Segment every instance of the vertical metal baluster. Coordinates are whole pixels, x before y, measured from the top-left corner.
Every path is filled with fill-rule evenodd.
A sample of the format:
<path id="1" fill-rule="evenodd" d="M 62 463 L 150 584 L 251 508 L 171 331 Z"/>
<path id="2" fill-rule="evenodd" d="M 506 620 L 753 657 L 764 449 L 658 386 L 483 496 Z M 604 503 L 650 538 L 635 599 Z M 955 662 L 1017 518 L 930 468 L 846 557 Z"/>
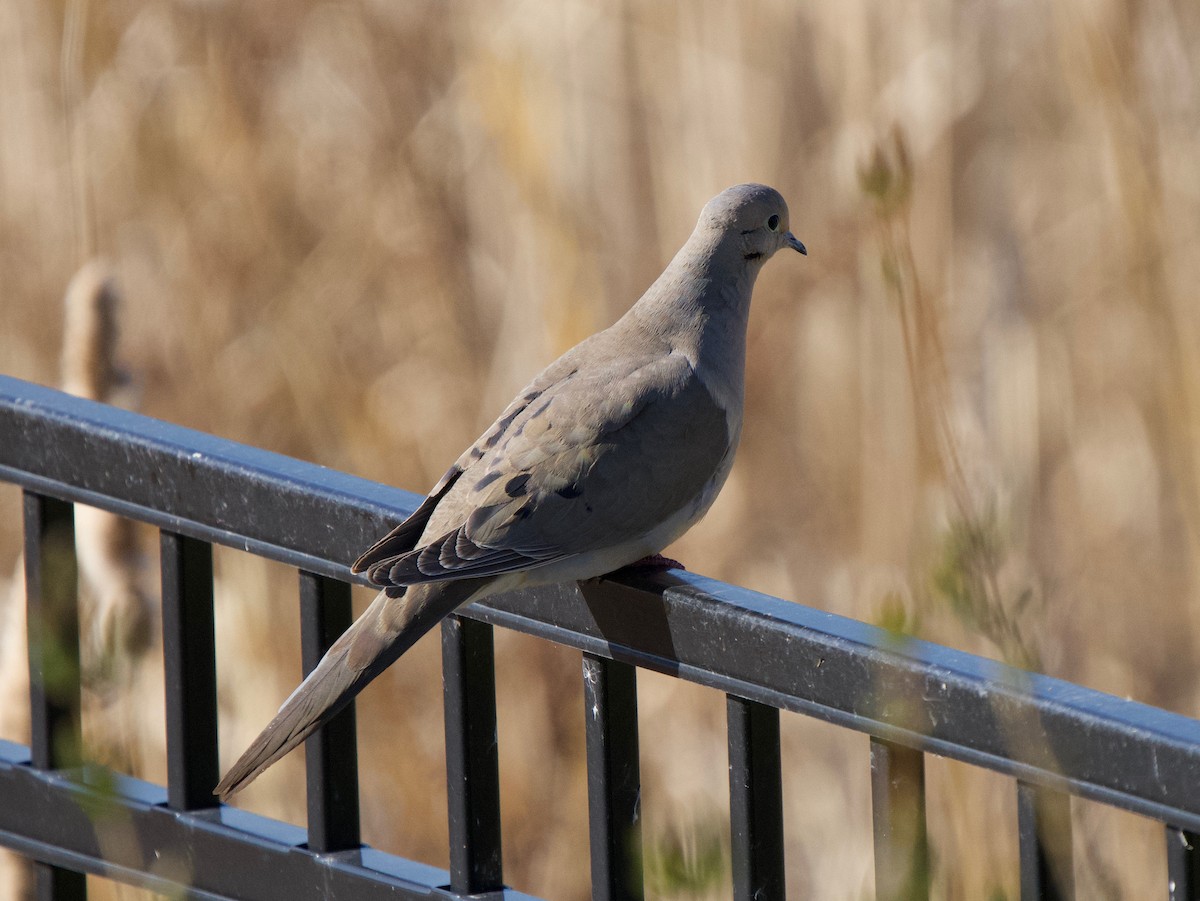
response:
<path id="1" fill-rule="evenodd" d="M 876 894 L 878 901 L 915 901 L 928 898 L 930 891 L 930 862 L 926 822 L 924 756 L 922 752 L 872 737 L 870 747 Z"/>
<path id="2" fill-rule="evenodd" d="M 26 491 L 25 496 L 25 566 L 31 705 L 31 752 L 33 765 L 40 769 L 56 769 L 77 766 L 81 761 L 80 710 L 81 706 L 77 575 L 72 504 Z"/>
<path id="3" fill-rule="evenodd" d="M 168 804 L 174 810 L 195 810 L 216 806 L 218 802 L 212 793 L 219 776 L 217 733 L 217 695 L 213 606 L 212 549 L 209 543 L 163 530 L 161 534 L 162 603 L 168 775 Z"/>
<path id="4" fill-rule="evenodd" d="M 1070 797 L 1064 794 L 1018 782 L 1018 818 L 1021 897 L 1022 901 L 1068 901 L 1074 897 L 1074 888 L 1070 810 Z"/>
<path id="5" fill-rule="evenodd" d="M 779 711 L 775 708 L 733 696 L 727 696 L 733 901 L 774 901 L 785 897 L 784 845 Z"/>
<path id="6" fill-rule="evenodd" d="M 27 491 L 24 495 L 25 542 L 24 546 L 31 715 L 31 754 L 33 766 L 39 769 L 61 769 L 80 765 L 82 757 L 77 570 L 75 554 L 73 506 L 69 503 Z M 86 897 L 86 877 L 80 873 L 33 861 L 34 890 L 37 901 L 83 901 Z"/>
<path id="7" fill-rule="evenodd" d="M 308 845 L 311 850 L 322 853 L 359 847 L 360 840 L 359 792 L 356 741 L 356 718 L 352 701 L 348 706 L 307 740 L 305 747 L 308 809 Z M 303 667 L 306 676 L 314 669 L 328 649 L 352 622 L 351 593 L 349 584 L 301 570 L 300 577 L 301 630 Z"/>
<path id="8" fill-rule="evenodd" d="M 585 653 L 583 657 L 592 885 L 592 901 L 640 901 L 644 896 L 640 803 L 641 797 L 636 684 L 636 669 L 632 666 Z"/>
<path id="9" fill-rule="evenodd" d="M 1200 838 L 1197 834 L 1168 825 L 1166 828 L 1169 901 L 1200 901 Z"/>
<path id="10" fill-rule="evenodd" d="M 503 887 L 498 750 L 496 715 L 493 635 L 491 625 L 452 615 L 442 623 L 442 644 L 449 817 L 451 890 L 462 895 L 496 890 Z"/>

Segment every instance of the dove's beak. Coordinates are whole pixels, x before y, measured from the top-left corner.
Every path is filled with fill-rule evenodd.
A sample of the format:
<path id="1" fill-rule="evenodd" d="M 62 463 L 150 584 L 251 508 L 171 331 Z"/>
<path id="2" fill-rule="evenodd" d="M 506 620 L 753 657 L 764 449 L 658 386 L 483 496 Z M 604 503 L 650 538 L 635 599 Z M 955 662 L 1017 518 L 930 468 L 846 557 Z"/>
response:
<path id="1" fill-rule="evenodd" d="M 786 245 L 804 255 L 807 255 L 807 251 L 803 243 L 796 238 L 791 232 L 787 232 L 783 235 Z"/>

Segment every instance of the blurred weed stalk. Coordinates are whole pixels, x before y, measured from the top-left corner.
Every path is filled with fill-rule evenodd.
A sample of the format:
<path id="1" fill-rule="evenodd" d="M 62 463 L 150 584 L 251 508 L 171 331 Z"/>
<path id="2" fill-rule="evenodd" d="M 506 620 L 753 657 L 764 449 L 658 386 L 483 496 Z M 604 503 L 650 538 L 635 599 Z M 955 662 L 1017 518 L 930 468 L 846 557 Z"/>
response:
<path id="1" fill-rule="evenodd" d="M 728 835 L 720 816 L 713 815 L 706 818 L 698 817 L 691 822 L 674 825 L 665 833 L 654 838 L 645 856 L 646 886 L 649 896 L 666 898 L 679 897 L 695 898 L 721 897 L 721 890 L 726 887 L 731 867 L 728 847 Z"/>
<path id="2" fill-rule="evenodd" d="M 919 475 L 923 484 L 944 484 L 953 505 L 950 521 L 942 540 L 940 558 L 930 578 L 931 586 L 963 623 L 995 643 L 1005 660 L 1023 668 L 1039 669 L 1041 662 L 1037 648 L 1021 629 L 1021 619 L 1034 595 L 1028 587 L 1009 600 L 1001 589 L 999 574 L 1009 546 L 993 503 L 978 504 L 966 479 L 951 414 L 952 404 L 949 372 L 941 334 L 938 304 L 922 287 L 912 244 L 910 220 L 914 175 L 912 156 L 902 128 L 895 126 L 888 138 L 877 143 L 869 159 L 858 167 L 861 191 L 872 201 L 884 284 L 898 314 L 916 425 Z M 886 617 L 895 632 L 897 619 L 893 612 Z"/>
<path id="3" fill-rule="evenodd" d="M 1035 593 L 1026 586 L 1009 598 L 1002 589 L 1000 575 L 1010 544 L 994 501 L 977 502 L 964 473 L 960 448 L 951 417 L 951 390 L 937 302 L 922 290 L 911 239 L 910 218 L 914 176 L 912 159 L 903 131 L 897 126 L 886 141 L 878 142 L 870 159 L 858 169 L 861 189 L 873 202 L 884 283 L 898 313 L 917 430 L 919 472 L 923 483 L 944 484 L 952 502 L 951 518 L 940 541 L 940 554 L 928 581 L 934 595 L 944 601 L 963 624 L 995 644 L 1006 661 L 1023 670 L 1039 670 L 1043 664 L 1036 644 L 1022 628 Z M 1056 758 L 1038 718 L 1014 714 L 1000 694 L 995 708 L 1012 749 L 1052 771 L 1057 771 Z M 1068 872 L 1070 865 L 1070 822 L 1059 817 L 1044 821 L 1046 849 L 1056 873 Z M 918 885 L 928 885 L 927 862 L 932 850 L 928 843 L 911 841 L 909 872 Z M 899 642 L 919 620 L 896 613 L 896 600 L 885 607 L 885 625 Z M 904 711 L 905 698 L 889 697 L 887 687 L 876 685 L 877 703 Z M 888 897 L 910 897 L 907 880 L 888 892 Z M 1028 685 L 1013 684 L 1014 691 L 1027 691 Z M 905 717 L 916 727 L 915 714 Z"/>

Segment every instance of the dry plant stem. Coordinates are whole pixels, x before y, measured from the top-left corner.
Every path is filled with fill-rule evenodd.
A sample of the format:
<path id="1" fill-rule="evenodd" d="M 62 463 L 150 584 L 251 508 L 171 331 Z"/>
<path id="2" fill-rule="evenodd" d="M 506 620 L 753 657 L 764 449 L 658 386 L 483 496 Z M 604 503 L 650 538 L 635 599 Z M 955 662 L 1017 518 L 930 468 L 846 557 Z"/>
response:
<path id="1" fill-rule="evenodd" d="M 987 522 L 973 501 L 961 461 L 961 455 L 950 414 L 952 404 L 948 364 L 940 332 L 940 318 L 936 303 L 922 288 L 912 245 L 909 217 L 910 161 L 902 133 L 893 134 L 897 170 L 888 171 L 876 197 L 877 222 L 886 286 L 898 310 L 908 376 L 916 420 L 921 475 L 940 479 L 948 489 L 958 518 L 974 545 L 965 570 L 974 592 L 983 602 L 973 607 L 981 631 L 998 646 L 1005 658 L 1021 666 L 1038 667 L 1040 657 L 1022 636 L 1016 618 L 1007 614 L 998 574 L 1000 562 L 988 542 Z M 877 174 L 889 166 L 881 147 L 872 164 Z"/>
<path id="2" fill-rule="evenodd" d="M 113 703 L 133 690 L 139 670 L 146 665 L 153 630 L 150 603 L 139 584 L 141 570 L 137 540 L 132 521 L 79 504 L 74 509 L 76 558 L 84 591 L 81 609 L 85 663 L 83 705 L 86 713 L 84 754 L 123 771 L 137 773 L 142 765 L 141 739 L 145 720 L 132 704 Z M 105 264 L 94 260 L 81 267 L 69 285 L 65 300 L 61 387 L 76 396 L 110 402 L 121 386 L 122 374 L 117 362 L 117 321 L 118 293 Z M 23 584 L 23 564 L 18 560 L 7 611 L 0 609 L 3 639 L 0 643 L 0 735 L 28 742 L 29 687 L 25 648 L 25 598 L 16 586 Z M 31 880 L 28 862 L 4 853 L 0 857 L 0 898 L 24 898 Z M 119 844 L 130 840 L 125 823 L 107 823 L 102 842 Z M 122 897 L 144 897 L 139 891 L 124 887 L 117 892 Z M 64 45 L 72 45 L 70 18 Z"/>
<path id="3" fill-rule="evenodd" d="M 1088 28 L 1083 33 L 1096 90 L 1109 101 L 1100 106 L 1106 119 L 1120 193 L 1128 245 L 1134 249 L 1126 273 L 1128 293 L 1147 311 L 1163 354 L 1156 384 L 1160 402 L 1148 416 L 1152 437 L 1177 484 L 1174 496 L 1186 532 L 1188 554 L 1185 564 L 1195 570 L 1200 559 L 1200 454 L 1200 392 L 1200 358 L 1184 310 L 1175 302 L 1165 265 L 1169 228 L 1164 203 L 1164 187 L 1158 126 L 1150 114 L 1138 77 L 1138 52 L 1134 43 L 1144 12 L 1133 2 L 1123 8 L 1128 20 L 1115 34 L 1100 35 Z"/>
<path id="4" fill-rule="evenodd" d="M 84 41 L 87 25 L 87 0 L 70 0 L 67 6 L 60 56 L 60 71 L 63 112 L 63 126 L 73 182 L 70 193 L 75 223 L 76 262 L 90 259 L 96 251 L 96 231 L 91 211 L 92 207 L 87 170 L 87 141 L 81 141 L 81 121 L 78 114 L 83 96 L 83 65 Z"/>

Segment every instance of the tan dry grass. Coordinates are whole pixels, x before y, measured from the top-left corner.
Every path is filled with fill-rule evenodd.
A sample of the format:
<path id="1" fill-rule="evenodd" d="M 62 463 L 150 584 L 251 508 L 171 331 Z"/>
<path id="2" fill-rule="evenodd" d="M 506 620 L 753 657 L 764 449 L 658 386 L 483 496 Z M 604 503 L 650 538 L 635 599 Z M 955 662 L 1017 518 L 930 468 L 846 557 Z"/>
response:
<path id="1" fill-rule="evenodd" d="M 428 485 L 535 368 L 625 309 L 684 238 L 702 201 L 730 183 L 757 178 L 783 190 L 811 257 L 774 262 L 762 279 L 751 324 L 747 427 L 738 467 L 712 514 L 674 550 L 708 574 L 992 655 L 1013 648 L 988 639 L 1015 629 L 1047 672 L 1194 714 L 1200 520 L 1200 253 L 1200 12 L 1187 0 L 922 3 L 541 4 L 116 2 L 13 0 L 0 6 L 0 371 L 55 382 L 62 289 L 93 251 L 112 259 L 127 300 L 122 342 L 148 413 L 418 490 Z M 502 735 L 536 736 L 535 754 L 503 741 L 508 878 L 520 888 L 560 898 L 583 897 L 586 881 L 578 699 L 570 654 L 501 638 Z M 373 843 L 435 861 L 446 859 L 436 647 L 428 644 L 363 698 L 365 832 Z M 787 727 L 790 886 L 799 898 L 857 899 L 871 895 L 866 742 L 802 721 Z M 687 845 L 721 827 L 721 717 L 685 688 L 647 684 L 644 708 L 671 719 L 671 743 L 644 746 L 649 846 Z M 1011 786 L 1004 780 L 934 765 L 931 822 L 938 898 L 1015 897 Z M 946 373 L 934 408 L 960 461 L 973 523 L 933 457 L 904 352 L 905 295 L 888 271 L 887 216 L 860 183 L 860 170 L 896 128 L 911 151 L 912 191 L 900 224 L 928 310 L 915 337 L 940 343 Z M 291 607 L 291 578 L 231 561 L 223 615 L 248 642 L 221 661 L 232 670 L 245 655 L 268 678 L 250 706 L 270 709 L 297 673 L 295 644 L 269 625 Z M 1077 830 L 1081 897 L 1140 898 L 1147 865 L 1162 874 L 1162 849 L 1141 821 L 1087 812 Z M 298 766 L 289 767 L 246 803 L 297 818 Z M 223 751 L 232 756 L 263 716 L 223 721 Z M 980 522 L 995 530 L 982 558 L 952 539 Z M 4 516 L 0 542 L 10 560 L 19 546 L 15 515 Z M 969 573 L 979 566 L 996 591 L 970 591 Z"/>

